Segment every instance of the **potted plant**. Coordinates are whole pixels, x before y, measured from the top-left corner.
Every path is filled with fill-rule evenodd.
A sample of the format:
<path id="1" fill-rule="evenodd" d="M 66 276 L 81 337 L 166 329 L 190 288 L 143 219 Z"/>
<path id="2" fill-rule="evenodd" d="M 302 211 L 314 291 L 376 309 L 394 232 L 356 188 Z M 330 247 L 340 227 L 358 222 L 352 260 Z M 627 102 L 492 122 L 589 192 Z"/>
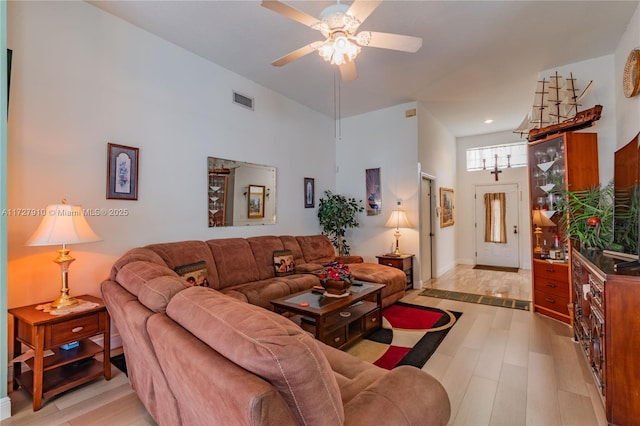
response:
<path id="1" fill-rule="evenodd" d="M 613 181 L 603 187 L 598 186 L 583 190 L 570 191 L 566 190 L 558 192 L 558 201 L 555 207 L 559 215 L 559 224 L 565 235 L 565 239 L 578 243 L 580 247 L 591 248 L 608 249 L 613 242 Z"/>
<path id="2" fill-rule="evenodd" d="M 318 275 L 322 285 L 325 288 L 327 295 L 332 296 L 342 295 L 347 292 L 352 283 L 351 271 L 347 265 L 336 262 L 332 262 L 332 263 L 325 265 L 322 270 Z"/>
<path id="3" fill-rule="evenodd" d="M 342 195 L 335 194 L 329 190 L 325 191 L 325 198 L 319 198 L 318 216 L 323 235 L 328 236 L 333 245 L 337 250 L 339 256 L 345 256 L 350 254 L 350 248 L 344 237 L 347 229 L 358 227 L 359 223 L 356 219 L 356 213 L 364 211 L 362 204 L 362 200 L 358 201 L 354 198 L 348 198 Z"/>

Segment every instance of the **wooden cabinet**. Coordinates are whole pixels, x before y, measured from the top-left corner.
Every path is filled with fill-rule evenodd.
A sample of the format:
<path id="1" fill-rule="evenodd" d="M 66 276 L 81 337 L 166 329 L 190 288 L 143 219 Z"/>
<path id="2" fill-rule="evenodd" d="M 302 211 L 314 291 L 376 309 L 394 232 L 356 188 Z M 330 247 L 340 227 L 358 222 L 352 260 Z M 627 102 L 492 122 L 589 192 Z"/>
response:
<path id="1" fill-rule="evenodd" d="M 407 278 L 406 281 L 406 290 L 413 289 L 413 262 L 414 254 L 403 254 L 398 256 L 388 255 L 380 255 L 376 256 L 379 264 L 390 266 L 404 271 Z"/>
<path id="2" fill-rule="evenodd" d="M 572 281 L 574 324 L 574 335 L 584 354 L 597 383 L 604 404 L 608 423 L 612 425 L 627 425 L 636 424 L 640 418 L 640 399 L 637 394 L 640 387 L 640 362 L 638 362 L 638 348 L 640 348 L 640 316 L 637 311 L 640 304 L 640 265 L 614 272 L 615 259 L 602 254 L 599 250 L 587 250 L 579 251 L 574 249 L 572 255 Z"/>
<path id="3" fill-rule="evenodd" d="M 33 408 L 35 412 L 41 408 L 43 400 L 102 376 L 107 380 L 111 379 L 110 352 L 110 331 L 109 316 L 102 299 L 85 295 L 78 298 L 98 305 L 84 311 L 60 315 L 52 315 L 36 309 L 37 304 L 8 310 L 14 317 L 14 358 L 22 354 L 22 343 L 33 351 L 34 356 L 25 361 L 31 370 L 22 372 L 20 363 L 14 363 L 14 390 L 21 386 L 33 396 Z M 101 335 L 103 339 L 102 347 L 89 339 Z M 78 341 L 78 346 L 65 350 L 60 346 Z M 102 353 L 103 361 L 97 361 L 94 357 Z"/>
<path id="4" fill-rule="evenodd" d="M 551 136 L 539 141 L 530 143 L 528 148 L 529 170 L 530 205 L 532 212 L 531 243 L 533 282 L 533 305 L 535 311 L 567 323 L 571 321 L 569 309 L 572 299 L 569 282 L 569 272 L 570 244 L 565 244 L 564 232 L 559 225 L 560 219 L 559 214 L 554 209 L 562 190 L 580 190 L 599 185 L 597 138 L 596 133 L 575 133 L 569 132 Z"/>

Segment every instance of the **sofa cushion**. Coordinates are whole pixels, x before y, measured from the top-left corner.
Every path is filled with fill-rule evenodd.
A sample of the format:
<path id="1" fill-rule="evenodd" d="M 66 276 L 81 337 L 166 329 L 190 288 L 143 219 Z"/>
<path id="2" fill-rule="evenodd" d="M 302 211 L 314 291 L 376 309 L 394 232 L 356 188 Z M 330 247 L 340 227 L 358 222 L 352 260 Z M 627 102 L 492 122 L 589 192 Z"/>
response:
<path id="1" fill-rule="evenodd" d="M 259 271 L 259 279 L 266 279 L 275 277 L 273 262 L 273 252 L 284 249 L 283 243 L 279 237 L 275 236 L 258 236 L 247 238 L 247 240 L 253 253 L 257 267 Z"/>
<path id="2" fill-rule="evenodd" d="M 220 289 L 240 284 L 256 281 L 260 279 L 259 269 L 248 241 L 243 238 L 229 238 L 210 240 L 206 242 L 209 247 L 215 261 L 217 268 L 219 282 L 217 287 L 212 284 L 213 288 Z"/>
<path id="3" fill-rule="evenodd" d="M 242 294 L 249 303 L 266 309 L 273 310 L 273 308 L 270 301 L 291 294 L 291 289 L 284 280 L 277 278 L 272 278 L 270 279 L 251 282 L 228 287 L 221 289 L 221 292 L 226 293 L 231 291 Z"/>
<path id="4" fill-rule="evenodd" d="M 158 254 L 151 250 L 143 247 L 138 247 L 128 251 L 115 262 L 110 273 L 110 279 L 114 280 L 119 270 L 127 264 L 136 261 L 145 261 L 163 266 L 167 266 L 163 259 Z"/>
<path id="5" fill-rule="evenodd" d="M 116 274 L 116 281 L 120 283 L 127 291 L 138 297 L 139 301 L 149 309 L 155 312 L 164 312 L 169 301 L 174 295 L 190 286 L 188 282 L 178 277 L 176 273 L 168 268 L 147 262 L 143 261 L 136 261 L 126 265 Z"/>
<path id="6" fill-rule="evenodd" d="M 164 261 L 169 268 L 174 269 L 181 266 L 203 261 L 206 263 L 208 272 L 207 277 L 211 287 L 218 288 L 218 273 L 217 268 L 210 250 L 206 243 L 202 241 L 182 241 L 180 242 L 174 242 L 148 245 L 146 247 L 159 255 Z"/>
<path id="7" fill-rule="evenodd" d="M 297 266 L 305 263 L 305 260 L 303 256 L 302 251 L 296 237 L 292 236 L 280 236 L 280 241 L 281 239 L 283 245 L 283 249 L 291 251 L 294 257 L 294 260 Z"/>
<path id="8" fill-rule="evenodd" d="M 296 237 L 302 251 L 302 253 L 306 263 L 325 264 L 335 260 L 335 250 L 328 238 L 323 235 L 313 235 L 311 236 L 300 236 Z"/>
<path id="9" fill-rule="evenodd" d="M 213 290 L 201 287 L 192 287 L 177 294 L 168 305 L 167 315 L 222 355 L 249 371 L 267 380 L 280 392 L 300 424 L 315 425 L 335 425 L 344 423 L 344 413 L 339 389 L 328 362 L 314 339 L 288 319 L 259 307 L 237 301 Z"/>

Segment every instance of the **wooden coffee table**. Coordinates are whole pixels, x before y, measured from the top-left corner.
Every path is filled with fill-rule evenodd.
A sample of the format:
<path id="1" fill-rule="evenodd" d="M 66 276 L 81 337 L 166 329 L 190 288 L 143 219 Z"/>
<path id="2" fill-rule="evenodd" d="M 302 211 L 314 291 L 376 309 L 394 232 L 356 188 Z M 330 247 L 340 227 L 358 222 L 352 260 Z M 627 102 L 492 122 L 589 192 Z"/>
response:
<path id="1" fill-rule="evenodd" d="M 307 290 L 271 301 L 276 313 L 290 312 L 296 315 L 290 318 L 304 329 L 314 334 L 317 339 L 331 346 L 342 349 L 346 348 L 381 326 L 381 290 L 386 286 L 379 284 L 357 281 L 349 289 L 351 295 L 340 298 L 332 298 Z"/>

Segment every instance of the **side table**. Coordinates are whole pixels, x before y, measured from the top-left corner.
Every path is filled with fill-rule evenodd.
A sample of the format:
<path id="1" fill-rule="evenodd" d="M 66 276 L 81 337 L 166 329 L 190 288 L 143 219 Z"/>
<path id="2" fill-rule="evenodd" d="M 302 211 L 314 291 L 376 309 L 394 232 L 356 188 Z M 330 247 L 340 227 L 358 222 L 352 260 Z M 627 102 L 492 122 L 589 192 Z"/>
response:
<path id="1" fill-rule="evenodd" d="M 98 303 L 97 307 L 63 315 L 55 315 L 35 309 L 38 304 L 9 309 L 9 313 L 14 316 L 14 358 L 22 354 L 22 343 L 34 351 L 34 356 L 25 361 L 31 370 L 22 372 L 20 362 L 14 362 L 14 377 L 13 386 L 14 390 L 21 386 L 33 396 L 33 409 L 37 412 L 42 406 L 43 400 L 102 376 L 107 380 L 111 379 L 110 347 L 110 319 L 106 307 L 100 298 L 87 295 L 76 297 L 88 302 Z M 77 347 L 65 351 L 59 347 L 75 341 L 80 342 Z M 88 338 L 103 335 L 103 348 Z M 104 355 L 101 363 L 93 357 L 99 354 Z M 47 350 L 52 351 L 52 355 L 44 356 Z"/>
<path id="2" fill-rule="evenodd" d="M 397 256 L 395 255 L 385 254 L 376 256 L 378 259 L 378 263 L 381 264 L 399 269 L 406 273 L 407 281 L 405 290 L 413 289 L 413 262 L 414 254 L 402 254 Z"/>

